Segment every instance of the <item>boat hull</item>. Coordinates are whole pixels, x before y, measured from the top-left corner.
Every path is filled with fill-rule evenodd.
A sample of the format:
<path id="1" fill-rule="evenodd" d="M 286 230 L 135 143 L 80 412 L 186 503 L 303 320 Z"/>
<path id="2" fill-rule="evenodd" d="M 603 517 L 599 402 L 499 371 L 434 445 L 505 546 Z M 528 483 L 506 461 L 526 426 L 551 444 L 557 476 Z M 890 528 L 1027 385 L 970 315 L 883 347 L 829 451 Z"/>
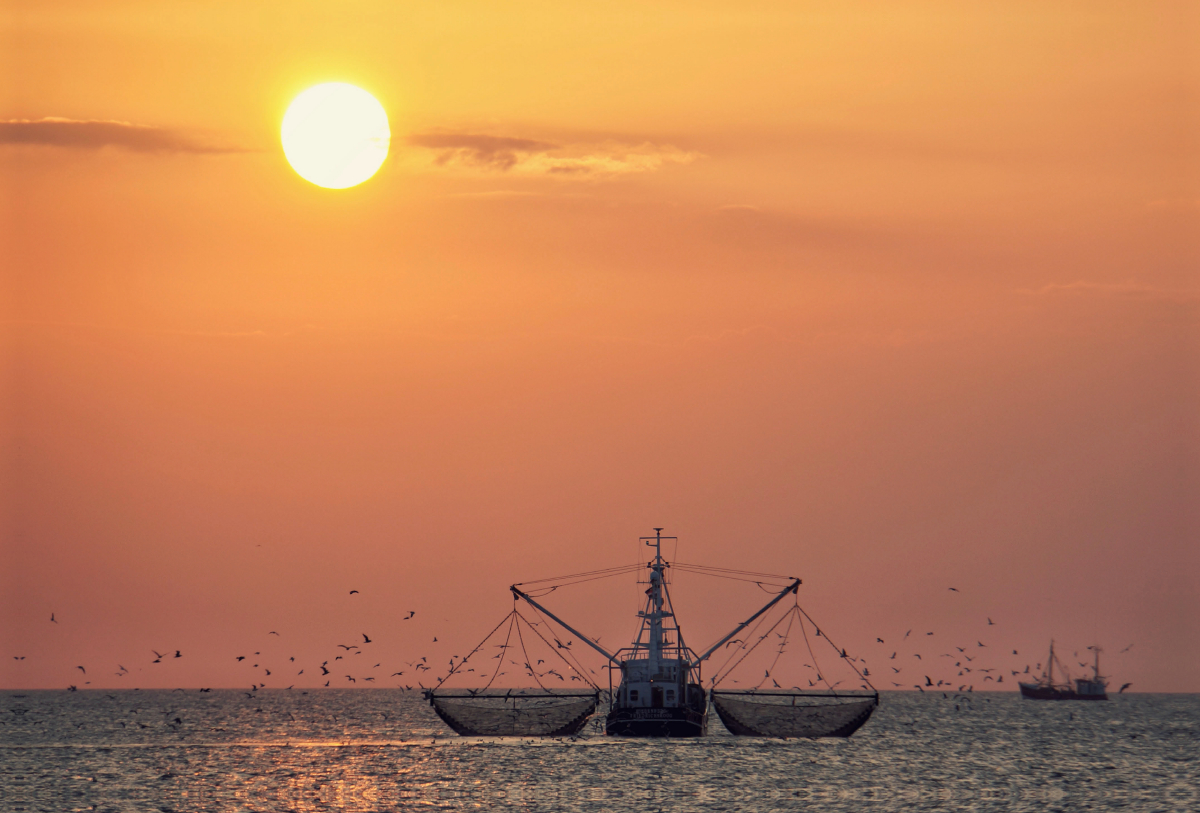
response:
<path id="1" fill-rule="evenodd" d="M 1021 696 L 1025 699 L 1036 700 L 1084 700 L 1091 701 L 1108 700 L 1107 694 L 1102 692 L 1087 694 L 1082 694 L 1070 689 L 1034 684 L 1019 683 Z"/>
<path id="2" fill-rule="evenodd" d="M 611 736 L 652 737 L 695 737 L 704 736 L 707 732 L 707 712 L 686 708 L 618 708 L 607 714 L 606 733 Z"/>

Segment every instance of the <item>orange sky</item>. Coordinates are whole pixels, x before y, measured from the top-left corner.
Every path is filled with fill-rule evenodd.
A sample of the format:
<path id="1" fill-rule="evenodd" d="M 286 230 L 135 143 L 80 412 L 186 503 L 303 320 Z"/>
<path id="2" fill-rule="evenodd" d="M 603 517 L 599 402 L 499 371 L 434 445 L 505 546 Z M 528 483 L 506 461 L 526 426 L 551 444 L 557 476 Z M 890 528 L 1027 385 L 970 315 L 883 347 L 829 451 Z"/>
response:
<path id="1" fill-rule="evenodd" d="M 659 524 L 681 537 L 679 559 L 803 576 L 802 604 L 850 649 L 875 658 L 875 641 L 915 628 L 1040 654 L 1052 636 L 1070 651 L 1099 643 L 1114 681 L 1145 691 L 1200 691 L 1200 426 L 1200 180 L 1197 173 L 1198 17 L 1189 3 L 633 3 L 553 3 L 11 2 L 0 13 L 0 268 L 0 687 L 65 687 L 88 663 L 93 686 L 242 686 L 250 680 L 233 659 L 275 629 L 300 663 L 368 631 L 391 662 L 469 648 L 509 609 L 508 583 L 633 561 L 636 538 Z M 320 190 L 290 171 L 278 146 L 278 125 L 292 96 L 320 81 L 350 81 L 376 94 L 391 116 L 392 156 L 373 180 L 347 191 Z M 759 594 L 717 603 L 681 575 L 675 591 L 692 644 L 714 640 Z M 570 605 L 581 623 L 619 640 L 633 630 L 637 588 L 621 583 Z M 152 667 L 150 650 L 180 649 L 187 657 Z"/>

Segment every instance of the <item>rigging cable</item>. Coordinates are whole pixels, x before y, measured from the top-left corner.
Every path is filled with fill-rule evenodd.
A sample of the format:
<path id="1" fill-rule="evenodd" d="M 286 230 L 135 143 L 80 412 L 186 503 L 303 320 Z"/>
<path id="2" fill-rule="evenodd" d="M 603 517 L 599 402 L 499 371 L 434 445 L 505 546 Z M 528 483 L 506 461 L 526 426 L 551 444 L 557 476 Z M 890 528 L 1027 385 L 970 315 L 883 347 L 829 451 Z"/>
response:
<path id="1" fill-rule="evenodd" d="M 504 617 L 470 653 L 460 661 L 458 665 L 452 665 L 452 667 L 445 677 L 438 680 L 440 686 L 444 681 L 448 679 L 475 654 L 477 653 L 504 623 L 507 620 L 516 612 L 515 608 L 509 615 Z"/>
<path id="2" fill-rule="evenodd" d="M 865 683 L 874 691 L 878 691 L 871 683 L 868 678 L 861 673 L 853 663 L 845 654 L 845 650 L 840 648 L 829 638 L 827 634 L 824 635 L 827 641 L 839 654 L 847 663 L 859 678 Z M 808 614 L 797 603 L 796 608 L 801 613 L 812 623 L 819 636 L 823 634 Z"/>

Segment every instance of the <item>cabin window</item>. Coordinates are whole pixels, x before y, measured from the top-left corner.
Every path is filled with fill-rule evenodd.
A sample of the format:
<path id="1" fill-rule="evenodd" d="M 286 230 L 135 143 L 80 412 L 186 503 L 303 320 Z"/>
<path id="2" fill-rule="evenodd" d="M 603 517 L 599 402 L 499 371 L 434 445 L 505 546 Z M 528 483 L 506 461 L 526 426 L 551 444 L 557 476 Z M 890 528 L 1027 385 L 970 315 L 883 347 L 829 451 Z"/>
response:
<path id="1" fill-rule="evenodd" d="M 675 690 L 667 690 L 666 694 L 666 698 L 667 702 L 672 703 L 675 701 Z"/>
<path id="2" fill-rule="evenodd" d="M 631 689 L 629 692 L 629 698 L 630 702 L 638 702 L 638 690 Z"/>

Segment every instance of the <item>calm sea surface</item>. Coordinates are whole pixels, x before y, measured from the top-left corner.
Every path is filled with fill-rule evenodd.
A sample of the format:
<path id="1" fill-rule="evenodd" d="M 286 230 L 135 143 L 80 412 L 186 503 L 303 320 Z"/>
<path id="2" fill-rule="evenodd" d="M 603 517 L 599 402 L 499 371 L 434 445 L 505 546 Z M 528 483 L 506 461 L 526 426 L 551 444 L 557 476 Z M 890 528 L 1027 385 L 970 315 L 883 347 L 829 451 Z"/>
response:
<path id="1" fill-rule="evenodd" d="M 917 809 L 1065 811 L 1108 810 L 1200 812 L 1200 695 L 1123 695 L 1105 703 L 1022 701 L 1012 694 L 926 695 L 887 693 L 874 717 L 849 740 L 770 740 L 729 736 L 713 713 L 709 737 L 697 740 L 616 740 L 590 729 L 577 740 L 466 740 L 447 730 L 417 693 L 398 690 L 222 691 L 0 692 L 0 810 L 9 811 L 357 811 L 510 809 L 563 811 L 744 810 L 896 811 Z"/>

